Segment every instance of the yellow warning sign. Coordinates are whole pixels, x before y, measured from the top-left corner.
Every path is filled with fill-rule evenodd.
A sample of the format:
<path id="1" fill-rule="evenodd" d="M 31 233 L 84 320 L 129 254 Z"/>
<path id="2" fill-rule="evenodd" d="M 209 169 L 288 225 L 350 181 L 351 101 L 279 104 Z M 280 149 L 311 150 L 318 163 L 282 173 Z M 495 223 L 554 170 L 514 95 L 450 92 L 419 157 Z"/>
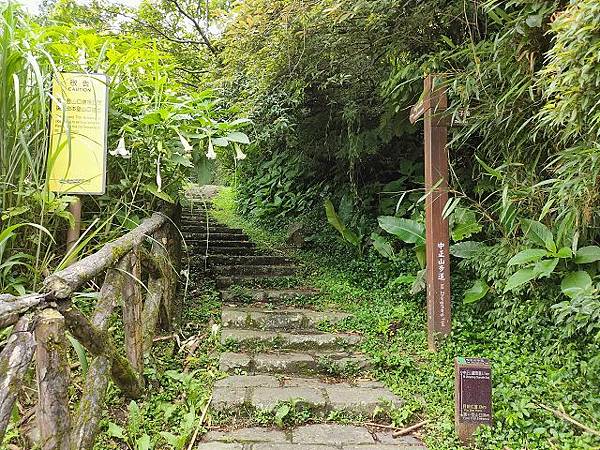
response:
<path id="1" fill-rule="evenodd" d="M 106 182 L 106 160 L 108 113 L 108 79 L 106 75 L 81 73 L 61 73 L 54 79 L 50 129 L 50 149 L 48 157 L 48 177 L 50 190 L 54 192 L 99 195 L 104 194 Z"/>

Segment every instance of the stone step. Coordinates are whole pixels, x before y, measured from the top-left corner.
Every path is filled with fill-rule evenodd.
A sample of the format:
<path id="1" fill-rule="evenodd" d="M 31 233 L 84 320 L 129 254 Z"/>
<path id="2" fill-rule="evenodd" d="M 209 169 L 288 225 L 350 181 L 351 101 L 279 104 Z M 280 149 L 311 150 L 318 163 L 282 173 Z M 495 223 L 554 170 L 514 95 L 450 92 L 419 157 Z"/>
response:
<path id="1" fill-rule="evenodd" d="M 361 341 L 361 337 L 355 334 L 341 333 L 325 333 L 319 332 L 293 333 L 274 331 L 268 331 L 248 329 L 228 328 L 223 328 L 221 335 L 221 344 L 234 344 L 244 349 L 265 348 L 272 348 L 309 351 L 322 349 L 342 351 L 355 346 Z"/>
<path id="2" fill-rule="evenodd" d="M 274 411 L 281 402 L 295 401 L 296 408 L 304 408 L 311 411 L 311 415 L 324 417 L 333 412 L 345 413 L 353 416 L 372 417 L 376 411 L 383 411 L 387 408 L 400 407 L 404 402 L 381 383 L 373 381 L 366 381 L 327 383 L 314 378 L 288 378 L 281 381 L 274 376 L 264 375 L 234 375 L 215 382 L 211 404 L 212 411 L 229 414 L 234 414 L 250 409 L 265 411 Z"/>
<path id="3" fill-rule="evenodd" d="M 216 240 L 210 239 L 209 244 L 210 248 L 214 249 L 225 248 L 255 248 L 255 243 L 251 242 L 246 239 L 242 240 Z M 206 240 L 192 239 L 190 240 L 186 240 L 186 243 L 190 246 L 206 246 Z"/>
<path id="4" fill-rule="evenodd" d="M 234 285 L 243 286 L 241 287 L 248 286 L 260 287 L 263 285 L 270 283 L 274 279 L 282 280 L 289 277 L 281 275 L 275 276 L 271 274 L 265 274 L 263 275 L 245 275 L 217 276 L 215 279 L 215 284 L 218 289 L 228 288 Z M 223 249 L 211 249 L 216 254 Z"/>
<path id="5" fill-rule="evenodd" d="M 209 266 L 209 270 L 214 274 L 228 276 L 250 276 L 254 277 L 261 276 L 273 276 L 273 277 L 294 275 L 297 271 L 297 267 L 292 265 L 286 265 L 282 266 L 274 265 L 236 265 L 226 266 L 215 265 Z M 203 267 L 203 263 L 200 263 Z"/>
<path id="6" fill-rule="evenodd" d="M 187 241 L 202 241 L 206 242 L 207 238 L 211 241 L 248 241 L 249 239 L 245 234 L 241 233 L 231 233 L 227 232 L 223 233 L 219 232 L 219 233 L 214 232 L 204 233 L 193 233 L 183 232 L 182 234 L 184 239 Z"/>
<path id="7" fill-rule="evenodd" d="M 223 233 L 240 234 L 244 234 L 243 230 L 239 228 L 231 228 L 224 225 L 209 225 L 209 233 Z M 184 225 L 180 228 L 183 234 L 190 233 L 206 233 L 207 228 L 205 223 L 201 224 Z"/>
<path id="8" fill-rule="evenodd" d="M 325 375 L 341 377 L 354 376 L 361 372 L 369 369 L 370 365 L 369 361 L 364 355 L 360 354 L 333 352 L 288 352 L 260 353 L 254 354 L 227 352 L 220 355 L 219 368 L 222 372 L 236 373 L 243 372 L 251 374 L 270 373 L 305 376 L 318 375 Z"/>
<path id="9" fill-rule="evenodd" d="M 201 216 L 192 217 L 186 218 L 181 218 L 180 223 L 179 222 L 180 227 L 185 227 L 189 226 L 194 227 L 206 227 L 207 223 L 207 217 L 203 215 Z M 218 226 L 224 226 L 223 224 L 209 217 L 208 220 L 208 225 L 217 227 Z"/>
<path id="10" fill-rule="evenodd" d="M 212 244 L 209 249 L 209 256 L 252 256 L 260 254 L 260 251 L 255 247 L 224 246 L 217 247 L 216 249 Z M 202 245 L 196 244 L 190 248 L 195 249 L 197 248 L 202 249 Z"/>
<path id="11" fill-rule="evenodd" d="M 209 431 L 195 449 L 202 450 L 343 450 L 426 450 L 425 446 L 416 437 L 410 436 L 393 437 L 391 430 L 383 430 L 375 428 L 373 432 L 367 428 L 353 425 L 333 424 L 309 424 L 289 430 L 284 430 L 264 428 L 244 428 L 226 431 Z"/>
<path id="12" fill-rule="evenodd" d="M 291 308 L 283 308 L 279 307 L 275 309 L 264 307 L 232 307 L 224 306 L 221 311 L 222 327 L 229 328 L 260 329 L 269 331 L 284 330 L 316 330 L 319 324 L 324 323 L 336 324 L 352 315 L 347 313 L 334 311 L 316 311 L 307 309 Z"/>
<path id="13" fill-rule="evenodd" d="M 297 289 L 245 289 L 223 290 L 220 291 L 222 302 L 246 302 L 249 300 L 256 302 L 271 302 L 281 300 L 298 300 L 311 298 L 319 295 L 319 291 L 314 289 L 304 288 Z"/>
<path id="14" fill-rule="evenodd" d="M 282 256 L 260 255 L 215 255 L 209 256 L 208 261 L 209 265 L 281 265 L 290 265 L 294 264 L 294 261 L 288 258 Z M 205 257 L 197 257 L 203 261 Z"/>

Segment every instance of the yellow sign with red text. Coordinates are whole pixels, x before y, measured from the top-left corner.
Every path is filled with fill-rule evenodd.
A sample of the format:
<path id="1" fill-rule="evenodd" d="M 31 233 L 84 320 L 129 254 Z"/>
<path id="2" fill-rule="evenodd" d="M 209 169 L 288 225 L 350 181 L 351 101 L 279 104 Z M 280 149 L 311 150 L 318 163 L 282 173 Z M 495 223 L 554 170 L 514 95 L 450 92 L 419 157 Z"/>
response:
<path id="1" fill-rule="evenodd" d="M 72 194 L 104 195 L 106 185 L 106 164 L 108 109 L 108 79 L 106 75 L 81 73 L 61 73 L 54 79 L 50 129 L 50 148 L 48 158 L 48 181 L 50 191 Z"/>

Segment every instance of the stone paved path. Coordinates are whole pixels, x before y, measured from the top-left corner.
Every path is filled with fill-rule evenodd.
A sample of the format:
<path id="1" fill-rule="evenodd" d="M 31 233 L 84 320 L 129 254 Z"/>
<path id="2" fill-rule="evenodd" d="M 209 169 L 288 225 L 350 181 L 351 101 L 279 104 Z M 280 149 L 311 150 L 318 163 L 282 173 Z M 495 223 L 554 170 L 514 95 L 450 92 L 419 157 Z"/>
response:
<path id="1" fill-rule="evenodd" d="M 318 294 L 312 288 L 272 288 L 272 279 L 289 277 L 297 271 L 294 262 L 285 257 L 266 254 L 258 250 L 241 229 L 230 228 L 210 218 L 206 221 L 207 213 L 201 208 L 192 213 L 184 213 L 182 220 L 184 236 L 190 247 L 194 269 L 214 277 L 223 299 L 221 341 L 228 350 L 220 356 L 220 369 L 232 375 L 215 383 L 211 405 L 212 412 L 229 424 L 225 431 L 208 432 L 197 449 L 226 450 L 309 450 L 426 449 L 419 440 L 411 436 L 393 438 L 391 432 L 375 428 L 329 423 L 305 425 L 286 431 L 268 428 L 244 428 L 246 418 L 257 412 L 274 412 L 286 401 L 299 411 L 308 411 L 312 421 L 326 422 L 331 416 L 352 418 L 355 423 L 374 421 L 384 411 L 402 405 L 402 400 L 380 383 L 362 376 L 369 368 L 369 359 L 356 350 L 362 338 L 356 334 L 323 332 L 321 325 L 337 323 L 346 319 L 348 314 L 335 311 L 321 311 L 287 306 L 286 299 L 299 299 Z"/>

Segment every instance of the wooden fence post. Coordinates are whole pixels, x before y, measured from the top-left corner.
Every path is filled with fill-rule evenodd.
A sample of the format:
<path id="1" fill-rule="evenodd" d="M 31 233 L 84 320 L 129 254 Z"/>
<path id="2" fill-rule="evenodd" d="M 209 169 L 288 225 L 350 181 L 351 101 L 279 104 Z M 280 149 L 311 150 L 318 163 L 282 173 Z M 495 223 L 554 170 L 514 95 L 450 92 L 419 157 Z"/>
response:
<path id="1" fill-rule="evenodd" d="M 130 260 L 130 275 L 124 284 L 123 303 L 123 320 L 125 337 L 124 342 L 127 357 L 131 365 L 138 373 L 140 377 L 143 375 L 143 327 L 142 319 L 143 309 L 143 298 L 140 284 L 141 280 L 141 268 L 142 264 L 139 253 L 135 247 L 129 256 Z"/>
<path id="2" fill-rule="evenodd" d="M 448 220 L 443 218 L 443 212 L 448 199 L 448 161 L 446 145 L 447 141 L 447 126 L 444 114 L 447 107 L 446 87 L 435 86 L 435 80 L 441 76 L 428 75 L 424 82 L 424 91 L 425 95 L 423 100 L 424 120 L 424 149 L 426 204 L 426 249 L 427 271 L 428 345 L 430 350 L 436 350 L 436 338 L 447 336 L 451 330 L 450 273 L 449 243 Z"/>
<path id="3" fill-rule="evenodd" d="M 41 440 L 41 449 L 46 450 L 70 450 L 70 420 L 68 388 L 70 380 L 70 368 L 67 354 L 68 350 L 65 334 L 65 321 L 63 317 L 56 309 L 44 309 L 39 315 L 35 330 L 36 348 L 36 366 L 38 390 L 38 405 L 36 414 Z"/>
<path id="4" fill-rule="evenodd" d="M 33 320 L 31 315 L 25 315 L 17 322 L 0 355 L 0 367 L 2 370 L 0 373 L 0 441 L 1 443 L 11 416 L 12 410 L 17 397 L 18 391 L 24 376 L 31 363 L 35 348 L 35 343 L 32 332 L 33 324 Z"/>

